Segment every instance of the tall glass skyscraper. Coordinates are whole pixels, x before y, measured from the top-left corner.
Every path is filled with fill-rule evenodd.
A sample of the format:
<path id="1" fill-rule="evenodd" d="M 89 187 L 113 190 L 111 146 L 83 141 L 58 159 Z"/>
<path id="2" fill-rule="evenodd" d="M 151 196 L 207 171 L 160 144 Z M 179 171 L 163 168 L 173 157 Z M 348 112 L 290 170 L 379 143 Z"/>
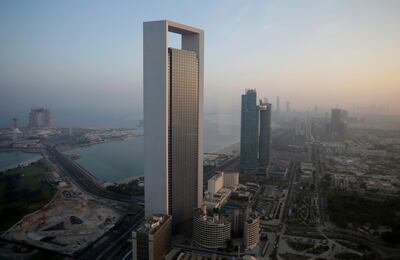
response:
<path id="1" fill-rule="evenodd" d="M 269 165 L 270 161 L 270 157 L 271 135 L 271 119 L 272 105 L 269 103 L 263 103 L 261 100 L 260 103 L 259 107 L 260 115 L 259 113 L 260 118 L 260 122 L 259 145 L 259 166 L 263 168 L 265 168 Z"/>
<path id="2" fill-rule="evenodd" d="M 246 89 L 246 93 L 241 97 L 241 129 L 240 152 L 240 169 L 254 169 L 257 167 L 258 159 L 258 151 L 259 147 L 258 142 L 259 120 L 259 113 L 257 103 L 257 94 L 255 89 Z"/>
<path id="3" fill-rule="evenodd" d="M 144 69 L 143 73 L 144 85 L 144 138 L 145 203 L 145 211 L 147 216 L 154 214 L 165 214 L 172 215 L 173 226 L 183 225 L 191 222 L 194 209 L 200 207 L 202 202 L 203 172 L 203 78 L 204 70 L 203 53 L 204 31 L 195 28 L 169 21 L 144 22 L 143 55 Z M 182 37 L 182 49 L 176 49 L 168 48 L 168 32 L 180 33 Z"/>

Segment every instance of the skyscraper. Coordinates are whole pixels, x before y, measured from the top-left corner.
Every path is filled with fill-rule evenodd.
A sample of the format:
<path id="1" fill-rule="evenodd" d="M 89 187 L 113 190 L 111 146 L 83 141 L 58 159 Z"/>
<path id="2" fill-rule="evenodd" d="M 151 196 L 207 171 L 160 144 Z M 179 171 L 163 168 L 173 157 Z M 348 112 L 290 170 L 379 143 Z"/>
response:
<path id="1" fill-rule="evenodd" d="M 278 110 L 276 110 L 278 115 L 280 111 L 280 99 L 278 95 L 276 101 L 276 107 L 277 105 L 276 109 Z"/>
<path id="2" fill-rule="evenodd" d="M 341 138 L 345 136 L 346 128 L 346 124 L 345 122 L 347 119 L 348 114 L 346 110 L 345 110 L 337 108 L 331 110 L 331 122 L 330 126 L 331 132 L 331 137 L 339 137 Z"/>
<path id="3" fill-rule="evenodd" d="M 259 113 L 257 103 L 257 95 L 255 89 L 246 89 L 246 93 L 241 97 L 241 130 L 240 153 L 240 167 L 243 169 L 254 169 L 257 167 L 258 157 L 258 141 L 259 119 Z"/>
<path id="4" fill-rule="evenodd" d="M 203 50 L 204 34 L 202 30 L 169 21 L 159 21 L 145 22 L 143 26 L 143 61 L 144 69 L 143 73 L 144 87 L 144 152 L 145 190 L 145 211 L 147 216 L 154 214 L 165 214 L 172 215 L 173 226 L 190 223 L 192 217 L 193 209 L 200 207 L 202 202 L 203 164 L 203 96 L 204 54 Z M 168 48 L 168 31 L 180 34 L 182 38 L 182 49 L 176 49 Z"/>
<path id="5" fill-rule="evenodd" d="M 264 103 L 260 100 L 259 110 L 260 112 L 260 122 L 259 145 L 259 166 L 265 168 L 269 165 L 270 161 L 270 157 L 271 135 L 271 115 L 272 105 L 269 103 Z"/>

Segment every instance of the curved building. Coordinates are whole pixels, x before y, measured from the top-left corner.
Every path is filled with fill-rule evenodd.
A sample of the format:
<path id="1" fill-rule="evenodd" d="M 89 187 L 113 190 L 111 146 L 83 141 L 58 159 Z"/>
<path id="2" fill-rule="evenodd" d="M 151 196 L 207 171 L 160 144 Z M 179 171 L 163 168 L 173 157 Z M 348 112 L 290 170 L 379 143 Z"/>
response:
<path id="1" fill-rule="evenodd" d="M 199 209 L 195 210 L 193 218 L 193 242 L 197 245 L 205 248 L 212 249 L 225 248 L 227 240 L 231 238 L 231 224 L 226 218 L 222 217 L 218 214 L 214 214 L 213 216 L 208 216 L 206 210 Z"/>
<path id="2" fill-rule="evenodd" d="M 256 214 L 253 212 L 251 213 L 250 213 L 247 219 L 244 223 L 243 237 L 244 243 L 245 248 L 250 250 L 257 246 L 259 242 L 260 238 L 260 217 Z"/>

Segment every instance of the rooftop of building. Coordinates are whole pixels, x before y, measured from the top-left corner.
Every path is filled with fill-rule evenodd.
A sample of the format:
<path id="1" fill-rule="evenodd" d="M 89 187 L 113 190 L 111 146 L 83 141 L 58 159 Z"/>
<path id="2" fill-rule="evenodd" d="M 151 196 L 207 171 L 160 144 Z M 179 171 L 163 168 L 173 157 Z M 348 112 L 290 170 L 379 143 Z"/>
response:
<path id="1" fill-rule="evenodd" d="M 158 214 L 150 217 L 146 218 L 144 222 L 137 228 L 137 232 L 139 232 L 149 234 L 154 234 L 166 221 L 171 219 L 171 216 L 167 215 Z"/>
<path id="2" fill-rule="evenodd" d="M 222 214 L 218 213 L 208 214 L 207 210 L 206 210 L 202 208 L 198 208 L 194 210 L 194 216 L 197 216 L 204 221 L 211 224 L 226 224 L 229 222 Z"/>
<path id="3" fill-rule="evenodd" d="M 224 173 L 222 172 L 216 172 L 216 174 L 212 176 L 209 180 L 214 180 L 214 181 L 218 179 L 219 178 L 223 177 Z"/>

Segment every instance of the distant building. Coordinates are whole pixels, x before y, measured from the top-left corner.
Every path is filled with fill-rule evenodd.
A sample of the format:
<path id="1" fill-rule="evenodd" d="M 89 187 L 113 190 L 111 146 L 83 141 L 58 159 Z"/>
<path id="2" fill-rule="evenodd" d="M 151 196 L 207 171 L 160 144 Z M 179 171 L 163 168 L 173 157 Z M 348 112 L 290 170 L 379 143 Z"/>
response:
<path id="1" fill-rule="evenodd" d="M 169 21 L 164 20 L 147 22 L 143 23 L 143 54 L 144 139 L 145 204 L 145 215 L 160 214 L 172 215 L 173 226 L 179 228 L 191 224 L 193 209 L 200 207 L 203 200 L 203 120 L 204 40 L 204 31 L 199 29 Z M 182 49 L 168 48 L 168 32 L 173 32 L 181 35 Z"/>
<path id="2" fill-rule="evenodd" d="M 312 184 L 314 179 L 313 175 L 314 167 L 312 163 L 309 163 L 301 162 L 300 167 L 300 182 L 311 184 Z"/>
<path id="3" fill-rule="evenodd" d="M 218 172 L 218 173 L 211 177 L 208 181 L 208 191 L 210 194 L 214 194 L 218 192 L 223 186 L 224 182 L 224 173 L 222 172 Z"/>
<path id="4" fill-rule="evenodd" d="M 140 260 L 145 259 L 154 260 L 163 259 L 170 249 L 170 244 L 172 225 L 171 216 L 165 215 L 154 215 L 154 216 L 146 218 L 145 222 L 138 228 L 132 232 L 133 260 Z"/>
<path id="5" fill-rule="evenodd" d="M 331 129 L 331 137 L 336 138 L 334 137 L 342 138 L 345 136 L 347 127 L 346 122 L 348 115 L 347 111 L 346 111 L 342 109 L 334 108 L 336 109 L 332 109 L 331 114 L 330 131 Z"/>
<path id="6" fill-rule="evenodd" d="M 237 187 L 239 184 L 239 173 L 237 172 L 224 172 L 223 179 L 223 186 L 227 188 L 233 189 Z"/>
<path id="7" fill-rule="evenodd" d="M 243 234 L 243 238 L 244 246 L 245 248 L 250 250 L 257 246 L 260 240 L 260 219 L 259 215 L 254 212 L 251 212 L 248 216 L 244 223 Z"/>
<path id="8" fill-rule="evenodd" d="M 287 171 L 288 171 L 287 167 L 285 167 L 279 166 L 275 164 L 271 164 L 267 169 L 267 176 L 273 181 L 281 181 L 286 179 L 287 177 Z"/>
<path id="9" fill-rule="evenodd" d="M 277 115 L 279 115 L 280 109 L 280 98 L 281 97 L 277 96 L 276 100 L 276 104 L 277 108 L 276 106 L 276 111 Z"/>
<path id="10" fill-rule="evenodd" d="M 263 168 L 267 168 L 270 163 L 271 136 L 271 122 L 272 108 L 271 104 L 260 101 L 259 110 L 260 123 L 259 144 L 259 166 Z"/>
<path id="11" fill-rule="evenodd" d="M 339 174 L 334 174 L 334 179 L 335 189 L 343 190 L 347 190 L 349 187 L 349 181 L 347 177 L 347 176 Z"/>
<path id="12" fill-rule="evenodd" d="M 51 114 L 49 109 L 45 108 L 32 108 L 29 114 L 29 123 L 28 127 L 32 129 L 39 128 L 50 128 L 51 126 Z M 41 122 L 39 122 L 39 119 L 41 119 Z"/>
<path id="13" fill-rule="evenodd" d="M 241 169 L 254 169 L 257 167 L 258 157 L 258 142 L 259 120 L 259 113 L 257 105 L 257 94 L 255 89 L 246 89 L 246 93 L 242 95 L 241 104 L 241 128 L 240 151 L 240 165 Z"/>
<path id="14" fill-rule="evenodd" d="M 227 240 L 231 238 L 231 225 L 228 219 L 224 217 L 219 214 L 215 213 L 211 216 L 208 216 L 206 208 L 199 208 L 194 211 L 193 222 L 193 242 L 198 246 L 210 249 L 226 248 L 227 244 L 226 245 Z"/>

